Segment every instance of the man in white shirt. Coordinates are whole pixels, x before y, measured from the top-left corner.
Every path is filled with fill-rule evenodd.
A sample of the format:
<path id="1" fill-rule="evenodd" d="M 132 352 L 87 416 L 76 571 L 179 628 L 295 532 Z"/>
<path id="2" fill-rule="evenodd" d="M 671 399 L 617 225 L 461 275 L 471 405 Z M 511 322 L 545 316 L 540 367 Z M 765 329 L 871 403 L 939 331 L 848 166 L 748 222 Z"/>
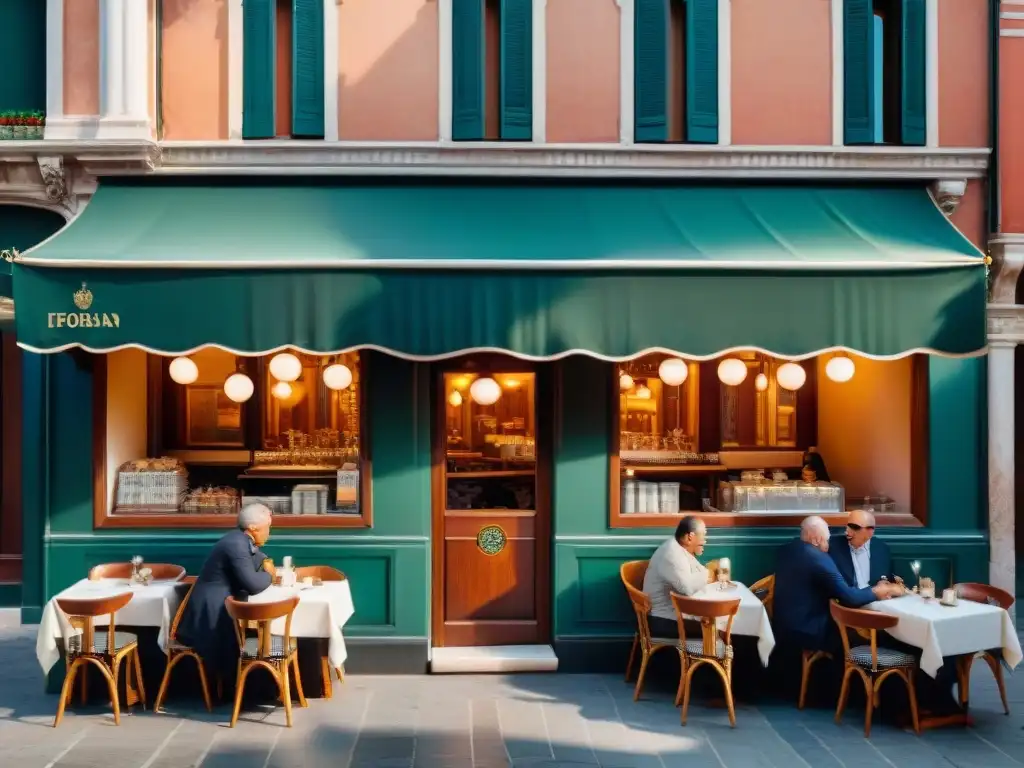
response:
<path id="1" fill-rule="evenodd" d="M 706 526 L 700 518 L 688 516 L 681 519 L 673 537 L 664 542 L 652 556 L 644 579 L 643 590 L 651 602 L 651 614 L 648 621 L 652 636 L 678 638 L 678 625 L 670 594 L 674 592 L 686 596 L 691 596 L 703 589 L 712 579 L 708 569 L 696 559 L 703 553 L 707 537 Z"/>

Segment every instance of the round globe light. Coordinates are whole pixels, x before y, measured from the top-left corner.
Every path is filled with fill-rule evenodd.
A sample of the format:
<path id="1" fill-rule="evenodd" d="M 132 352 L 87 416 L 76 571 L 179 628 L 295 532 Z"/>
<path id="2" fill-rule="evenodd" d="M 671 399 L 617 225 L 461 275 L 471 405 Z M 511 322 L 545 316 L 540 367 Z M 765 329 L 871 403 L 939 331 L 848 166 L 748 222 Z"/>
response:
<path id="1" fill-rule="evenodd" d="M 642 399 L 646 400 L 651 398 L 651 391 L 646 385 L 642 385 L 637 388 L 635 395 L 636 399 Z"/>
<path id="2" fill-rule="evenodd" d="M 284 382 L 292 382 L 297 380 L 301 376 L 302 370 L 302 365 L 300 360 L 294 355 L 290 353 L 281 353 L 272 358 L 269 365 L 269 369 L 272 376 L 278 380 Z"/>
<path id="3" fill-rule="evenodd" d="M 239 403 L 245 402 L 252 397 L 254 390 L 254 385 L 252 380 L 246 374 L 240 373 L 235 373 L 228 377 L 224 384 L 224 391 L 227 397 L 234 402 Z"/>
<path id="4" fill-rule="evenodd" d="M 620 390 L 628 390 L 632 388 L 634 383 L 632 376 L 627 373 L 622 373 L 619 380 Z"/>
<path id="5" fill-rule="evenodd" d="M 346 366 L 342 364 L 334 364 L 329 366 L 324 370 L 323 375 L 324 384 L 330 389 L 339 391 L 346 389 L 351 385 L 353 378 L 351 370 Z"/>
<path id="6" fill-rule="evenodd" d="M 463 402 L 463 398 L 460 392 L 455 390 L 449 395 L 448 402 L 452 407 L 459 407 Z"/>
<path id="7" fill-rule="evenodd" d="M 828 378 L 837 383 L 844 383 L 851 380 L 855 372 L 855 364 L 849 357 L 843 356 L 838 356 L 830 359 L 826 366 L 826 374 Z"/>
<path id="8" fill-rule="evenodd" d="M 804 384 L 806 380 L 806 373 L 802 366 L 796 363 L 788 362 L 779 367 L 776 376 L 779 385 L 783 388 L 790 391 L 795 391 L 801 388 Z"/>
<path id="9" fill-rule="evenodd" d="M 718 369 L 718 376 L 721 382 L 729 386 L 737 386 L 743 382 L 747 375 L 747 366 L 743 361 L 736 358 L 728 358 L 720 362 Z"/>
<path id="10" fill-rule="evenodd" d="M 271 393 L 276 399 L 285 400 L 292 396 L 293 390 L 291 386 L 288 382 L 279 381 L 271 388 Z"/>
<path id="11" fill-rule="evenodd" d="M 686 362 L 679 358 L 669 358 L 661 362 L 659 369 L 659 377 L 667 386 L 678 386 L 682 384 L 686 381 L 688 374 L 688 366 Z"/>
<path id="12" fill-rule="evenodd" d="M 187 357 L 177 357 L 170 362 L 169 369 L 169 373 L 172 380 L 177 383 L 183 385 L 193 384 L 198 378 L 198 368 L 195 362 Z"/>
<path id="13" fill-rule="evenodd" d="M 477 404 L 485 406 L 493 405 L 501 396 L 501 387 L 493 378 L 487 377 L 475 379 L 470 387 L 470 394 L 472 398 Z"/>
<path id="14" fill-rule="evenodd" d="M 756 390 L 760 392 L 766 390 L 768 386 L 768 377 L 763 373 L 759 373 L 755 379 L 755 386 Z"/>

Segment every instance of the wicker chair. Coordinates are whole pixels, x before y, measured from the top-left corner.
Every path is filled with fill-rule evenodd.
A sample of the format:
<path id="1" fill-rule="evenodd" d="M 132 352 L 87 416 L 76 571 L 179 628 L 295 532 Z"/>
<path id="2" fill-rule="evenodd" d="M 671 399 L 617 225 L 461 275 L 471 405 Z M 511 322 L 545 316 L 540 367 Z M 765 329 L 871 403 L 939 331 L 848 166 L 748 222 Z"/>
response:
<path id="1" fill-rule="evenodd" d="M 750 590 L 763 604 L 770 620 L 773 615 L 773 608 L 775 579 L 774 574 L 770 574 L 751 585 Z"/>
<path id="2" fill-rule="evenodd" d="M 132 567 L 130 563 L 108 563 L 95 566 L 89 571 L 88 580 L 98 580 L 106 578 L 119 579 L 129 579 L 132 574 Z M 151 569 L 153 580 L 164 580 L 168 581 L 181 580 L 186 573 L 186 569 L 180 565 L 159 563 L 147 563 L 143 566 Z"/>
<path id="3" fill-rule="evenodd" d="M 637 629 L 634 636 L 625 676 L 628 683 L 638 647 L 642 656 L 634 693 L 634 702 L 640 697 L 649 660 L 656 652 L 664 648 L 675 648 L 679 654 L 681 666 L 685 674 L 686 659 L 681 641 L 675 638 L 651 638 L 648 618 L 651 608 L 650 600 L 642 590 L 643 582 L 648 566 L 648 561 L 629 561 L 620 566 L 620 576 L 632 604 L 637 620 Z"/>
<path id="4" fill-rule="evenodd" d="M 914 656 L 901 651 L 879 647 L 877 641 L 878 632 L 896 626 L 900 620 L 896 616 L 868 610 L 846 608 L 833 601 L 830 606 L 831 614 L 839 629 L 844 649 L 844 673 L 835 718 L 836 723 L 840 722 L 849 696 L 850 678 L 856 674 L 862 679 L 866 693 L 865 738 L 870 736 L 873 711 L 878 702 L 881 685 L 888 678 L 894 676 L 901 678 L 908 690 L 913 728 L 916 734 L 921 734 L 914 680 L 914 673 L 919 664 Z M 870 640 L 868 645 L 851 646 L 848 630 L 854 630 L 859 635 Z"/>
<path id="5" fill-rule="evenodd" d="M 963 656 L 958 663 L 958 684 L 961 705 L 966 708 L 968 704 L 971 667 L 975 659 L 980 658 L 988 665 L 996 681 L 1006 716 L 1010 714 L 1002 667 L 1002 649 L 992 649 L 975 654 Z M 993 586 L 979 583 L 960 583 L 955 586 L 958 595 L 966 600 L 996 606 L 1008 611 L 1013 605 L 1015 600 L 1013 596 L 1003 590 Z"/>
<path id="6" fill-rule="evenodd" d="M 154 712 L 160 712 L 165 698 L 174 667 L 182 660 L 186 658 L 194 659 L 198 669 L 202 695 L 207 711 L 212 711 L 212 704 L 203 660 L 196 651 L 180 642 L 177 638 L 177 632 L 179 624 L 188 604 L 197 577 L 184 577 L 182 584 L 188 584 L 188 590 L 179 606 L 172 623 L 167 650 L 168 660 L 154 706 Z"/>
<path id="7" fill-rule="evenodd" d="M 296 568 L 296 577 L 300 582 L 305 578 L 319 579 L 323 582 L 336 581 L 345 581 L 346 577 L 344 573 L 330 566 L 316 565 Z M 331 666 L 327 656 L 321 656 L 321 673 L 324 693 L 324 697 L 328 699 L 332 698 L 333 692 L 333 686 L 331 678 Z M 344 667 L 336 667 L 334 671 L 339 682 L 344 683 Z"/>
<path id="8" fill-rule="evenodd" d="M 706 665 L 714 669 L 723 681 L 726 704 L 731 726 L 735 727 L 736 721 L 733 697 L 731 688 L 733 651 L 731 644 L 731 631 L 740 603 L 739 599 L 721 600 L 686 597 L 673 592 L 671 598 L 676 611 L 685 662 L 676 697 L 676 706 L 682 700 L 681 723 L 686 724 L 693 675 L 699 667 Z M 687 617 L 700 619 L 702 638 L 686 638 L 685 621 Z M 719 630 L 718 619 L 727 617 L 725 630 Z"/>
<path id="9" fill-rule="evenodd" d="M 226 609 L 234 624 L 240 652 L 234 706 L 230 726 L 234 727 L 240 714 L 245 682 L 249 674 L 256 668 L 266 669 L 272 676 L 278 687 L 280 698 L 284 705 L 287 726 L 292 727 L 291 671 L 294 670 L 296 691 L 302 708 L 308 706 L 302 689 L 298 663 L 297 643 L 291 635 L 291 622 L 294 611 L 300 600 L 295 596 L 285 600 L 269 603 L 254 603 L 237 601 L 229 597 L 225 602 Z M 274 619 L 285 618 L 284 635 L 271 635 L 271 625 Z M 255 623 L 257 633 L 255 637 L 248 636 L 248 629 Z"/>
<path id="10" fill-rule="evenodd" d="M 66 616 L 71 626 L 77 633 L 66 637 L 64 649 L 67 669 L 53 726 L 57 727 L 62 720 L 66 706 L 71 702 L 76 679 L 82 670 L 81 689 L 83 704 L 86 697 L 86 675 L 90 664 L 100 670 L 108 686 L 115 724 L 120 724 L 120 707 L 117 686 L 122 662 L 129 661 L 126 683 L 128 707 L 139 701 L 145 708 L 145 692 L 138 652 L 137 635 L 116 630 L 115 614 L 131 601 L 133 595 L 129 592 L 113 597 L 94 599 L 78 599 L 56 598 L 57 606 Z M 94 626 L 95 619 L 107 615 L 109 626 L 97 633 Z"/>

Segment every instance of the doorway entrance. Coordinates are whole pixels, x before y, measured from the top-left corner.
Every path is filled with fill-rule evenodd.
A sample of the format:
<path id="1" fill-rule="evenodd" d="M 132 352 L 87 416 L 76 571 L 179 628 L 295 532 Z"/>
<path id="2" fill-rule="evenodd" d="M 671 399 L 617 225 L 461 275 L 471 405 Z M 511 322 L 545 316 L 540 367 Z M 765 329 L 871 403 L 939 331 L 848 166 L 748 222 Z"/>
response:
<path id="1" fill-rule="evenodd" d="M 436 647 L 533 645 L 550 643 L 550 455 L 553 401 L 548 368 L 497 355 L 479 356 L 438 364 L 434 381 L 433 526 L 432 645 Z"/>

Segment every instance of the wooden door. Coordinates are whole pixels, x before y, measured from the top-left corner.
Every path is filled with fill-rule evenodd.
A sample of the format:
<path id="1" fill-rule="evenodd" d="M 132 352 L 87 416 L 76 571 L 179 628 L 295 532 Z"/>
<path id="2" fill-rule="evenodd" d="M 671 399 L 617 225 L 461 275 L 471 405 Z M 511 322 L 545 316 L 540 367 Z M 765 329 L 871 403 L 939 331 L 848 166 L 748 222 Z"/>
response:
<path id="1" fill-rule="evenodd" d="M 433 545 L 432 625 L 434 646 L 514 645 L 550 642 L 550 438 L 553 421 L 549 369 L 501 356 L 486 356 L 438 365 L 434 388 Z M 488 393 L 499 398 L 489 405 Z"/>

